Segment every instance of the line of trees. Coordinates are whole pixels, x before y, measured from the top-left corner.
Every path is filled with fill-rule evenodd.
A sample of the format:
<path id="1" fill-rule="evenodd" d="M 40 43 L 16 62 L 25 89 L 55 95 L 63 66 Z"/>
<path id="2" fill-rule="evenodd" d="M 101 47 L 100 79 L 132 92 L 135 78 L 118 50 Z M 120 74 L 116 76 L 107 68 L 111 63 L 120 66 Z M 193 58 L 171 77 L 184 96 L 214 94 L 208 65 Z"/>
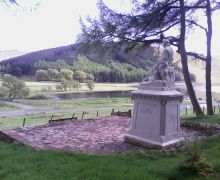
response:
<path id="1" fill-rule="evenodd" d="M 94 87 L 94 79 L 93 75 L 86 73 L 82 71 L 78 70 L 73 71 L 69 69 L 62 69 L 59 71 L 56 69 L 50 68 L 46 70 L 42 69 L 37 70 L 35 74 L 36 80 L 41 81 L 58 81 L 61 83 L 57 85 L 56 89 L 59 90 L 65 91 L 75 89 L 78 91 L 79 88 L 81 88 L 81 84 L 79 83 L 86 83 L 88 88 L 92 90 Z"/>
<path id="2" fill-rule="evenodd" d="M 66 64 L 63 61 L 59 60 L 59 62 L 54 62 L 40 61 L 34 64 L 34 67 L 37 69 L 35 74 L 36 80 L 41 81 L 48 81 L 46 80 L 59 81 L 65 79 L 70 80 L 72 76 L 76 81 L 83 82 L 85 79 L 90 80 L 94 80 L 97 82 L 139 82 L 147 75 L 147 71 L 141 68 L 137 68 L 133 66 L 126 63 L 122 63 L 113 61 L 114 60 L 109 60 L 106 65 L 98 64 L 100 63 L 93 62 L 84 56 L 79 56 L 77 60 L 71 65 Z"/>

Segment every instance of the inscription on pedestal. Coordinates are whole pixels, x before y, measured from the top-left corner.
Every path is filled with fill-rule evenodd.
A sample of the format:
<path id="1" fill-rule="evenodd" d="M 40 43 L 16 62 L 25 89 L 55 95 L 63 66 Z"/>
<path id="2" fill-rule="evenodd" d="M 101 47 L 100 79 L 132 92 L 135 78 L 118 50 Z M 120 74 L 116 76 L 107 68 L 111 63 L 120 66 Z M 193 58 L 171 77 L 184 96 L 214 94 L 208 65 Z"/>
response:
<path id="1" fill-rule="evenodd" d="M 137 106 L 136 122 L 135 124 L 137 129 L 138 129 L 147 133 L 158 134 L 159 132 L 159 108 L 158 104 L 150 103 L 138 103 Z"/>
<path id="2" fill-rule="evenodd" d="M 171 134 L 176 133 L 178 130 L 178 105 L 176 104 L 172 104 L 174 105 L 168 105 L 167 108 L 167 118 L 166 116 L 167 120 L 166 129 L 168 135 Z"/>

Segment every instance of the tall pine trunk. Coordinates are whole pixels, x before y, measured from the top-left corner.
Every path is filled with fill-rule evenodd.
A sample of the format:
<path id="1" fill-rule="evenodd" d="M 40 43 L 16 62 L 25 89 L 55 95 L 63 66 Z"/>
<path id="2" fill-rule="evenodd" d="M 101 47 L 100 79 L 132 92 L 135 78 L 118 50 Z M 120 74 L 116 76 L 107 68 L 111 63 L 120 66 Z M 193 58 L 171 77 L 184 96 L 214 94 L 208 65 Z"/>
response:
<path id="1" fill-rule="evenodd" d="M 196 97 L 196 95 L 190 78 L 190 74 L 189 72 L 186 52 L 185 45 L 185 33 L 186 29 L 185 18 L 185 11 L 184 0 L 179 0 L 180 4 L 180 9 L 181 17 L 180 22 L 181 20 L 181 28 L 179 46 L 181 58 L 181 61 L 183 70 L 183 74 L 185 82 L 188 92 L 189 96 L 195 112 L 197 116 L 202 116 L 203 114 L 202 110 L 200 106 Z"/>
<path id="2" fill-rule="evenodd" d="M 206 0 L 206 8 L 207 24 L 208 28 L 207 29 L 207 35 L 206 33 L 207 41 L 207 50 L 206 67 L 206 95 L 207 111 L 207 115 L 213 115 L 212 95 L 211 84 L 211 59 L 212 61 L 211 53 L 211 49 L 212 31 L 212 26 L 211 9 L 210 0 Z"/>

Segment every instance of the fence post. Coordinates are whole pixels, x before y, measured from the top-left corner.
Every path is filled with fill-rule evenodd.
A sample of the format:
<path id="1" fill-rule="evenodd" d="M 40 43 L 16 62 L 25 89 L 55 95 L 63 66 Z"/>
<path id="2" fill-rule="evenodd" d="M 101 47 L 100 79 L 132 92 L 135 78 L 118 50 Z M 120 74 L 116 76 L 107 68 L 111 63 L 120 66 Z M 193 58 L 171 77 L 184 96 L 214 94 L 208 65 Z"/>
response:
<path id="1" fill-rule="evenodd" d="M 187 111 L 188 109 L 186 105 L 185 110 L 187 116 Z"/>
<path id="2" fill-rule="evenodd" d="M 205 108 L 203 105 L 203 113 L 204 115 Z"/>
<path id="3" fill-rule="evenodd" d="M 97 109 L 97 118 L 99 115 L 99 113 Z"/>
<path id="4" fill-rule="evenodd" d="M 128 114 L 129 112 L 129 116 L 131 119 L 131 109 L 129 109 Z"/>
<path id="5" fill-rule="evenodd" d="M 25 119 L 24 117 L 23 122 L 23 128 L 25 125 L 26 117 Z"/>
<path id="6" fill-rule="evenodd" d="M 72 116 L 72 120 L 74 118 L 75 114 L 75 112 Z"/>
<path id="7" fill-rule="evenodd" d="M 85 111 L 83 111 L 81 120 L 83 120 L 83 116 L 84 118 Z"/>
<path id="8" fill-rule="evenodd" d="M 215 105 L 213 109 L 214 113 L 215 114 L 216 107 Z"/>
<path id="9" fill-rule="evenodd" d="M 114 109 L 112 109 L 111 115 L 114 115 Z"/>

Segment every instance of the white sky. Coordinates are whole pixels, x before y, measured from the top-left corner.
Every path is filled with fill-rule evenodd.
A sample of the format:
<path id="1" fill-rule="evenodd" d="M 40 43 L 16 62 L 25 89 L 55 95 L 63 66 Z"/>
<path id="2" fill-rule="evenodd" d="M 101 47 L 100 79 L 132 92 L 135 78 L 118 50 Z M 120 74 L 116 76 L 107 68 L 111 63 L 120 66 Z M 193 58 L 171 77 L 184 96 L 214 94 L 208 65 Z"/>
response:
<path id="1" fill-rule="evenodd" d="M 13 6 L 8 7 L 0 3 L 0 20 L 1 24 L 0 31 L 0 50 L 8 50 L 31 51 L 60 46 L 74 43 L 77 35 L 80 31 L 79 17 L 81 16 L 84 18 L 89 15 L 94 17 L 98 12 L 97 5 L 96 7 L 97 0 L 41 0 L 41 5 L 37 7 L 34 11 L 29 10 L 24 10 L 27 6 L 28 8 L 30 4 L 40 0 L 17 0 L 21 7 Z M 220 56 L 220 26 L 219 22 L 220 17 L 220 13 L 215 13 L 213 16 L 213 56 Z M 198 32 L 194 32 L 187 44 L 189 50 L 205 51 L 205 36 Z M 105 3 L 112 8 L 119 7 L 120 9 L 125 10 L 129 8 L 128 0 L 104 0 Z"/>

